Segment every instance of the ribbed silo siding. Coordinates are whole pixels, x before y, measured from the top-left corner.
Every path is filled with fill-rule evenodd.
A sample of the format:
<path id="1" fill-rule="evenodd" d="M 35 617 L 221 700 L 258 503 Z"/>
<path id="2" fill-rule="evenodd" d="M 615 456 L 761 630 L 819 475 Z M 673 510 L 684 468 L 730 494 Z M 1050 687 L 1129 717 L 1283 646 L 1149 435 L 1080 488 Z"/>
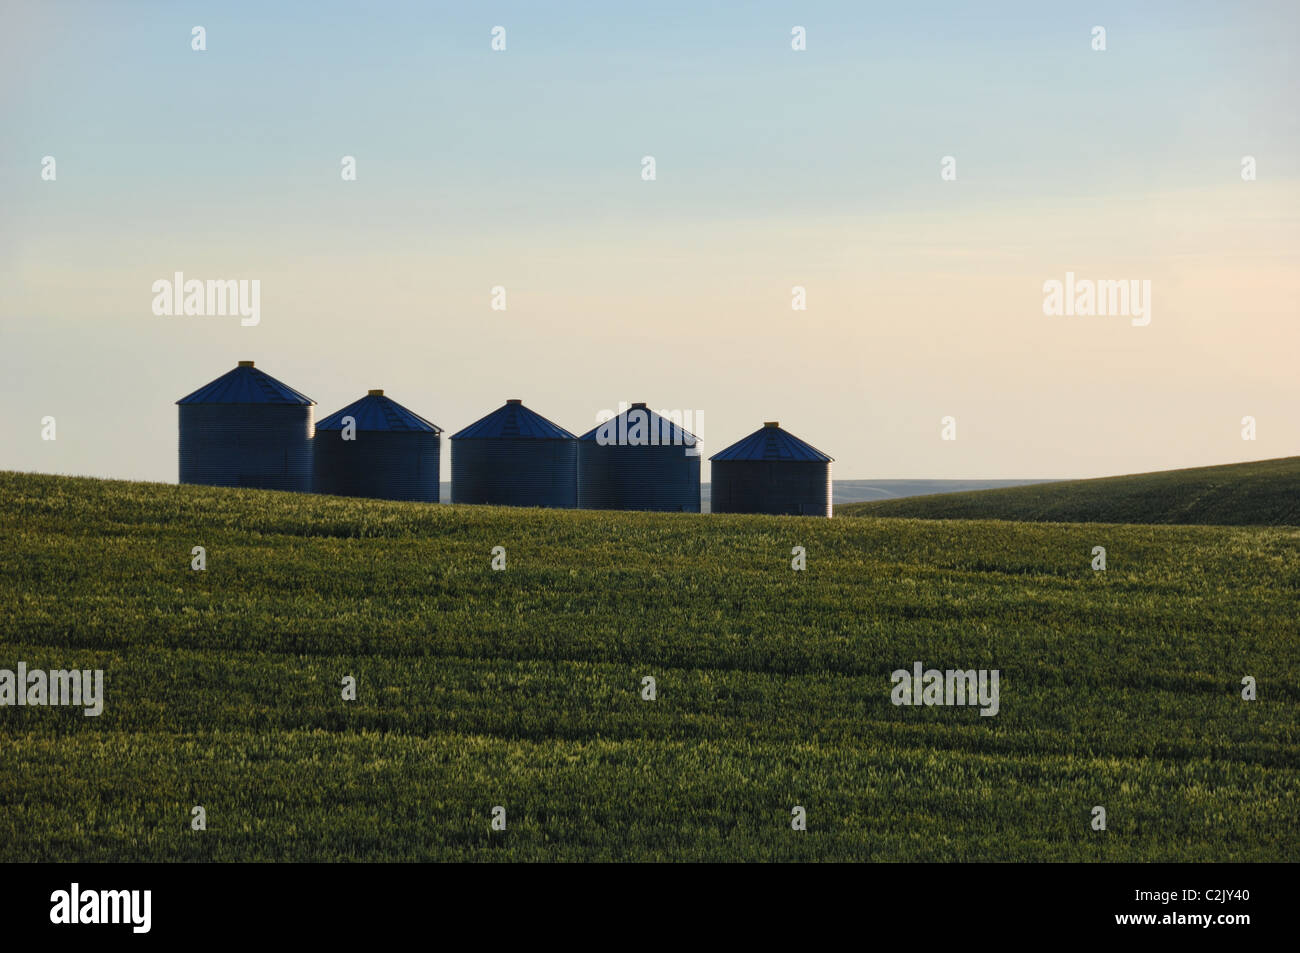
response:
<path id="1" fill-rule="evenodd" d="M 293 404 L 238 404 L 197 403 L 179 405 L 179 483 L 310 492 L 312 485 L 312 466 L 313 406 Z"/>
<path id="2" fill-rule="evenodd" d="M 678 445 L 654 446 L 601 445 L 593 441 L 579 441 L 578 458 L 578 507 L 587 509 L 642 510 L 700 513 L 700 456 L 686 454 L 686 447 Z"/>
<path id="3" fill-rule="evenodd" d="M 342 440 L 342 430 L 317 431 L 314 442 L 314 491 L 323 494 L 433 503 L 439 502 L 440 439 L 438 434 L 426 431 L 356 431 L 354 440 Z"/>
<path id="4" fill-rule="evenodd" d="M 711 510 L 715 513 L 747 513 L 830 516 L 832 511 L 831 464 L 818 462 L 770 461 L 729 461 L 715 460 L 712 465 Z"/>
<path id="5" fill-rule="evenodd" d="M 560 439 L 460 438 L 451 441 L 452 503 L 463 503 L 560 508 L 577 507 L 577 441 Z"/>

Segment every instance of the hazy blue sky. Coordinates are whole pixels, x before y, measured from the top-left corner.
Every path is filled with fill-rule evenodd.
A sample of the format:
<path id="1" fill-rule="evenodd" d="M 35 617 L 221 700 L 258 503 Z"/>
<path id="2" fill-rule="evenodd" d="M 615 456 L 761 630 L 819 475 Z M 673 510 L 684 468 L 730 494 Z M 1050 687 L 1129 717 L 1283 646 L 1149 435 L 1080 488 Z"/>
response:
<path id="1" fill-rule="evenodd" d="M 0 27 L 0 468 L 175 481 L 176 399 L 246 359 L 316 399 L 320 418 L 376 387 L 453 433 L 513 396 L 578 434 L 621 400 L 703 412 L 706 457 L 772 419 L 836 457 L 836 477 L 1082 477 L 1300 453 L 1300 129 L 1300 3 L 312 3 L 6 3 Z M 152 283 L 179 271 L 198 279 L 259 279 L 262 319 L 154 316 Z M 1153 318 L 1044 316 L 1042 284 L 1070 271 L 1081 278 L 1150 280 Z M 943 416 L 957 418 L 957 441 L 939 440 Z M 357 157 L 357 181 L 341 180 L 342 156 Z M 794 285 L 807 287 L 808 310 L 790 309 Z M 791 50 L 792 26 L 807 28 L 807 51 Z M 507 288 L 508 311 L 489 308 L 495 285 Z M 1240 439 L 1244 415 L 1257 418 L 1257 441 Z M 940 179 L 942 157 L 956 157 L 957 181 Z M 1244 155 L 1256 157 L 1258 181 L 1241 180 Z M 56 417 L 58 440 L 41 441 L 41 420 Z M 192 26 L 206 28 L 206 52 L 191 50 Z M 643 155 L 656 157 L 657 180 L 641 180 Z M 507 28 L 505 52 L 489 48 L 496 24 Z M 56 158 L 57 179 L 41 180 L 43 156 Z M 1092 50 L 1093 26 L 1106 27 L 1106 51 Z"/>

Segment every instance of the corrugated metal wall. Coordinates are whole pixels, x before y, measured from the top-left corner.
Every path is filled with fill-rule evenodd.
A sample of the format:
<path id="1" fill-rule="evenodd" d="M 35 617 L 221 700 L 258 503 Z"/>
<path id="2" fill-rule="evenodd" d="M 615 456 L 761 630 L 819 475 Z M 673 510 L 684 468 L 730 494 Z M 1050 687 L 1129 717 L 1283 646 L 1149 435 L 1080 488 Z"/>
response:
<path id="1" fill-rule="evenodd" d="M 577 439 L 486 438 L 452 438 L 451 446 L 452 503 L 462 503 L 569 508 L 577 507 Z"/>
<path id="2" fill-rule="evenodd" d="M 711 510 L 715 513 L 748 513 L 832 516 L 831 462 L 748 460 L 715 460 L 711 464 Z"/>
<path id="3" fill-rule="evenodd" d="M 700 455 L 681 445 L 640 446 L 612 444 L 602 445 L 593 440 L 583 440 L 578 444 L 578 507 L 588 509 L 645 510 L 700 513 Z"/>
<path id="4" fill-rule="evenodd" d="M 354 440 L 343 440 L 341 430 L 318 431 L 314 440 L 314 486 L 317 493 L 347 496 L 438 503 L 439 498 L 440 434 L 428 431 L 379 431 L 357 430 Z"/>
<path id="5" fill-rule="evenodd" d="M 257 404 L 193 403 L 179 405 L 179 483 L 310 492 L 312 485 L 312 465 L 313 409 L 312 405 L 263 403 Z"/>

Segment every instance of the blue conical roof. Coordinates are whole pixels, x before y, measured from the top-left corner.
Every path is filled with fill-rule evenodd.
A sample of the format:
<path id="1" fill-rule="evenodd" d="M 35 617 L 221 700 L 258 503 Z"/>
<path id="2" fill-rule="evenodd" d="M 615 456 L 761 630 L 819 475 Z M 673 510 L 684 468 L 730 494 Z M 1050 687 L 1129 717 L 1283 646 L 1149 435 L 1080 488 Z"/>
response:
<path id="1" fill-rule="evenodd" d="M 709 458 L 715 461 L 739 460 L 832 462 L 833 458 L 780 428 L 777 423 L 770 423 Z"/>
<path id="2" fill-rule="evenodd" d="M 384 395 L 382 390 L 374 391 L 325 418 L 316 424 L 316 431 L 340 431 L 344 428 L 343 417 L 353 417 L 356 431 L 426 432 L 441 433 L 442 429 Z"/>
<path id="3" fill-rule="evenodd" d="M 450 439 L 553 439 L 574 440 L 573 434 L 524 406 L 519 400 L 509 400 L 506 404 L 453 435 Z"/>
<path id="4" fill-rule="evenodd" d="M 315 401 L 254 367 L 252 361 L 241 361 L 237 367 L 177 401 L 177 404 L 283 404 L 314 405 Z"/>
<path id="5" fill-rule="evenodd" d="M 655 434 L 654 441 L 659 444 L 680 444 L 688 446 L 696 446 L 701 442 L 698 437 L 648 408 L 644 402 L 631 405 L 626 411 L 609 421 L 600 424 L 577 439 L 584 441 L 598 441 L 598 436 L 602 431 L 609 436 L 637 427 L 643 428 L 649 440 L 649 434 Z M 635 412 L 646 414 L 645 420 L 629 421 L 629 416 Z"/>

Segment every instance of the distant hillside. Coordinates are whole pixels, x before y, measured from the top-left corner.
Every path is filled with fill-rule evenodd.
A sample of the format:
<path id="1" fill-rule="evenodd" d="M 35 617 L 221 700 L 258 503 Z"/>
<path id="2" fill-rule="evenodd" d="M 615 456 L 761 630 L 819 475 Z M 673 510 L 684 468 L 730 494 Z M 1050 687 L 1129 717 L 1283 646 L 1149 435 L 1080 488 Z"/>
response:
<path id="1" fill-rule="evenodd" d="M 930 494 L 958 492 L 1008 486 L 1018 486 L 1049 481 L 1030 479 L 976 480 L 896 479 L 865 479 L 837 480 L 832 483 L 833 501 L 836 508 L 845 504 Z M 701 512 L 711 512 L 711 483 L 701 482 Z M 451 503 L 451 483 L 445 481 L 440 484 L 440 502 Z"/>
<path id="2" fill-rule="evenodd" d="M 917 496 L 972 491 L 1049 482 L 1040 479 L 963 480 L 957 479 L 858 479 L 858 480 L 833 480 L 833 501 L 836 507 L 852 503 L 871 502 Z"/>
<path id="3" fill-rule="evenodd" d="M 1228 525 L 1300 525 L 1300 456 L 1247 463 L 1185 469 L 1096 479 L 1063 481 L 1036 485 L 851 504 L 835 508 L 836 516 L 906 517 L 928 519 L 991 519 L 1016 521 Z"/>

